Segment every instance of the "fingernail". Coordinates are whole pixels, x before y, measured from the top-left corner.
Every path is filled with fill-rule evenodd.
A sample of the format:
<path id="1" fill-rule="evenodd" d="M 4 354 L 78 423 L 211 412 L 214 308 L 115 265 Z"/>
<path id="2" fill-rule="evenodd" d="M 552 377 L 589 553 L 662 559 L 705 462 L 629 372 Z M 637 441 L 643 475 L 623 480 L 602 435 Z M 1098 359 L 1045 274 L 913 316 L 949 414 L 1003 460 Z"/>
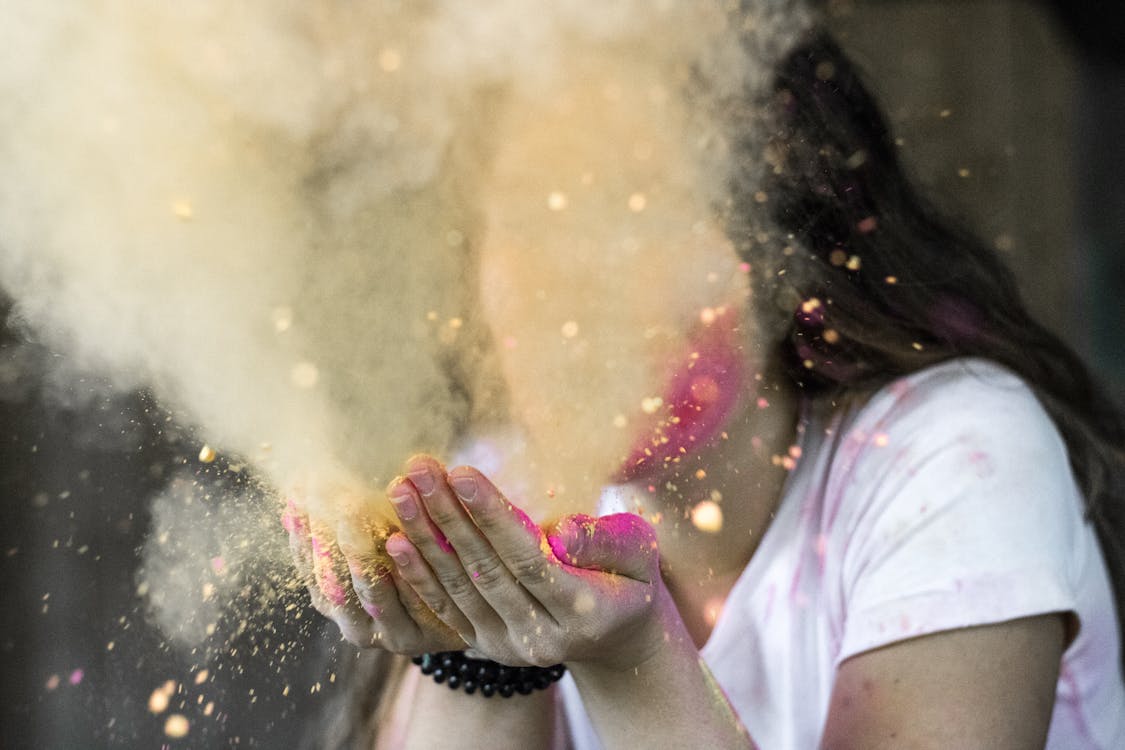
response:
<path id="1" fill-rule="evenodd" d="M 388 542 L 386 546 L 387 552 L 399 567 L 404 567 L 408 565 L 410 561 L 409 554 L 403 545 L 409 544 L 399 537 L 392 537 Z"/>
<path id="2" fill-rule="evenodd" d="M 477 484 L 474 478 L 470 476 L 459 476 L 450 479 L 450 483 L 455 492 L 461 500 L 468 503 L 474 499 L 477 491 Z"/>
<path id="3" fill-rule="evenodd" d="M 430 495 L 433 491 L 435 486 L 435 481 L 433 476 L 429 469 L 423 468 L 408 473 L 409 478 L 418 490 L 421 495 L 425 497 Z"/>
<path id="4" fill-rule="evenodd" d="M 415 518 L 418 513 L 418 508 L 408 489 L 401 488 L 398 493 L 390 496 L 391 501 L 399 518 L 404 521 L 409 521 Z"/>

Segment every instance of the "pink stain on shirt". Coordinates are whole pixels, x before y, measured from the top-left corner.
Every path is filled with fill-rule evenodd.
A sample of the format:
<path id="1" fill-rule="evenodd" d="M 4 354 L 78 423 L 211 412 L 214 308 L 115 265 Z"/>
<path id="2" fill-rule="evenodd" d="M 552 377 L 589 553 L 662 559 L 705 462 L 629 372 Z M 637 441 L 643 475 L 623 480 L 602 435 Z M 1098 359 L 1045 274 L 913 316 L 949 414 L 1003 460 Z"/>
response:
<path id="1" fill-rule="evenodd" d="M 1060 669 L 1059 679 L 1064 685 L 1069 694 L 1064 704 L 1072 717 L 1073 724 L 1082 738 L 1092 744 L 1093 740 L 1090 728 L 1081 709 L 1082 698 L 1080 689 L 1075 678 L 1065 660 Z"/>
<path id="2" fill-rule="evenodd" d="M 986 451 L 976 450 L 970 453 L 968 459 L 970 465 L 974 467 L 977 478 L 986 478 L 994 473 L 995 469 L 991 457 Z"/>
<path id="3" fill-rule="evenodd" d="M 819 571 L 823 576 L 825 570 L 829 540 L 826 534 L 822 533 L 817 535 L 815 542 L 815 549 L 818 561 Z"/>
<path id="4" fill-rule="evenodd" d="M 799 586 L 802 574 L 804 560 L 802 555 L 802 559 L 798 561 L 791 582 L 789 593 L 789 597 L 790 603 L 795 603 L 799 592 Z"/>

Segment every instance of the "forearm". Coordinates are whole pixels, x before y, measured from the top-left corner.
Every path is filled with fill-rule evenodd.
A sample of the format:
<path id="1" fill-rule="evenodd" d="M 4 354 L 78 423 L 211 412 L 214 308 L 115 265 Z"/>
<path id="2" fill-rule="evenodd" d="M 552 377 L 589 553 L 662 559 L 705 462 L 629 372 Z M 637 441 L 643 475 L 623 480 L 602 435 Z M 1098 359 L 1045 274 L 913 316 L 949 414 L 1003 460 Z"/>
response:
<path id="1" fill-rule="evenodd" d="M 635 669 L 622 670 L 593 663 L 573 664 L 570 668 L 590 718 L 607 750 L 638 747 L 660 748 L 669 747 L 755 748 L 754 744 L 720 688 L 714 681 L 678 616 L 670 615 L 664 627 L 667 641 Z"/>
<path id="2" fill-rule="evenodd" d="M 554 687 L 525 696 L 517 695 L 507 699 L 496 696 L 487 699 L 479 694 L 469 695 L 460 690 L 453 690 L 422 675 L 417 668 L 408 670 L 399 689 L 387 724 L 380 729 L 376 750 L 395 748 L 427 750 L 437 747 L 447 750 L 487 747 L 497 750 L 556 747 L 556 716 Z"/>

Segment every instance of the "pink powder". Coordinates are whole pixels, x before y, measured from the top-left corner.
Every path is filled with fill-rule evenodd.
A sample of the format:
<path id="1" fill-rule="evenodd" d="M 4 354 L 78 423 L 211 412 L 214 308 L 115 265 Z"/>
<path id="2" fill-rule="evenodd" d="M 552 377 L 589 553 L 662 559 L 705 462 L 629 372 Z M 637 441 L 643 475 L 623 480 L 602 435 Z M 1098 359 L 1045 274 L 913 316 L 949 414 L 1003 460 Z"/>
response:
<path id="1" fill-rule="evenodd" d="M 314 536 L 311 541 L 312 550 L 314 558 L 313 562 L 315 578 L 322 593 L 332 602 L 338 606 L 343 605 L 347 599 L 346 591 L 333 568 L 333 558 L 331 546 L 324 544 L 321 540 Z"/>
<path id="2" fill-rule="evenodd" d="M 567 563 L 570 559 L 567 549 L 561 537 L 557 535 L 550 535 L 546 538 L 552 551 L 558 560 Z"/>
<path id="3" fill-rule="evenodd" d="M 330 601 L 338 606 L 342 606 L 347 600 L 346 592 L 335 573 L 330 567 L 325 567 L 317 570 L 316 576 L 318 585 L 321 591 Z"/>
<path id="4" fill-rule="evenodd" d="M 655 478 L 664 474 L 673 464 L 673 460 L 692 452 L 716 439 L 737 407 L 746 376 L 740 350 L 736 315 L 730 310 L 696 332 L 662 396 L 665 406 L 661 421 L 653 426 L 652 432 L 641 435 L 612 481 L 621 483 L 642 478 Z"/>
<path id="5" fill-rule="evenodd" d="M 438 529 L 434 528 L 434 537 L 440 549 L 445 553 L 454 554 L 455 552 L 454 548 L 449 542 L 446 536 Z"/>
<path id="6" fill-rule="evenodd" d="M 281 517 L 281 521 L 283 528 L 291 534 L 304 537 L 308 535 L 308 527 L 301 513 L 293 501 L 289 500 L 286 508 Z"/>

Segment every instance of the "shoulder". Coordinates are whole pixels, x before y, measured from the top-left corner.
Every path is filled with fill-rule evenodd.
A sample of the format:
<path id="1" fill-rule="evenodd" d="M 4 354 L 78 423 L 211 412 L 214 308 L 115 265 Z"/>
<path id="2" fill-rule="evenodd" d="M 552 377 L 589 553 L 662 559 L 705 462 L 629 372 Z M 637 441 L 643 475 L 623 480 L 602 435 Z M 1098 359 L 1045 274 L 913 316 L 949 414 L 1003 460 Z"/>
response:
<path id="1" fill-rule="evenodd" d="M 1056 429 L 1032 390 L 1020 377 L 998 364 L 979 358 L 952 359 L 893 381 L 877 392 L 844 423 L 855 430 L 884 428 L 905 436 L 921 432 L 933 436 L 969 429 L 1014 439 L 1038 436 L 1061 447 Z M 1009 432 L 1016 427 L 1031 428 L 1032 434 Z"/>
<path id="2" fill-rule="evenodd" d="M 851 483 L 876 480 L 885 488 L 897 476 L 902 483 L 919 478 L 943 479 L 949 491 L 958 487 L 980 490 L 1001 480 L 1020 484 L 1048 482 L 1060 492 L 1073 484 L 1065 442 L 1031 388 L 1017 375 L 997 364 L 981 359 L 955 359 L 923 370 L 889 383 L 858 408 L 840 416 L 835 425 L 833 474 L 845 473 Z"/>
<path id="3" fill-rule="evenodd" d="M 954 360 L 893 382 L 840 422 L 824 485 L 824 522 L 839 543 L 832 558 L 838 573 L 844 605 L 851 614 L 841 657 L 888 642 L 955 627 L 979 625 L 1074 608 L 1081 561 L 1089 541 L 1083 518 L 1083 501 L 1070 469 L 1064 442 L 1030 388 L 1008 370 L 982 360 Z"/>

